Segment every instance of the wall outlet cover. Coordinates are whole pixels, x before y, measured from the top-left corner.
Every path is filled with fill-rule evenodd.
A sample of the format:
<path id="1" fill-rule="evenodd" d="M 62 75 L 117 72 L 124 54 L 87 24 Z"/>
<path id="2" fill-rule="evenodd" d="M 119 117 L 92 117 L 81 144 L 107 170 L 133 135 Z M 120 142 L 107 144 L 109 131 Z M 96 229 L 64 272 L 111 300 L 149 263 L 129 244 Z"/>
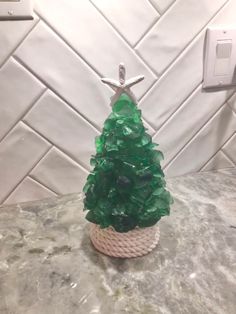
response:
<path id="1" fill-rule="evenodd" d="M 236 26 L 231 28 L 227 27 L 212 27 L 207 29 L 205 46 L 204 63 L 204 73 L 203 88 L 227 87 L 236 85 Z"/>

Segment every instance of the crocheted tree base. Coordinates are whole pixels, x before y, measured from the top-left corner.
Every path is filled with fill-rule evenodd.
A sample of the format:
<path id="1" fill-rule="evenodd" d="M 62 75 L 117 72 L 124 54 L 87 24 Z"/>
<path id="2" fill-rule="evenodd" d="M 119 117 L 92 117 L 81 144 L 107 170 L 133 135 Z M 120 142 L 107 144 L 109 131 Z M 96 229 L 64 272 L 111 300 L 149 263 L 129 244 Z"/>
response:
<path id="1" fill-rule="evenodd" d="M 90 237 L 93 244 L 96 249 L 101 252 L 107 255 L 115 257 L 124 258 L 129 258 L 141 256 L 145 255 L 152 251 L 156 246 L 158 244 L 160 233 L 159 229 L 157 225 L 151 227 L 141 228 L 137 228 L 126 233 L 122 233 L 116 232 L 113 228 L 109 227 L 110 228 L 101 229 L 98 225 L 94 224 L 90 224 Z"/>

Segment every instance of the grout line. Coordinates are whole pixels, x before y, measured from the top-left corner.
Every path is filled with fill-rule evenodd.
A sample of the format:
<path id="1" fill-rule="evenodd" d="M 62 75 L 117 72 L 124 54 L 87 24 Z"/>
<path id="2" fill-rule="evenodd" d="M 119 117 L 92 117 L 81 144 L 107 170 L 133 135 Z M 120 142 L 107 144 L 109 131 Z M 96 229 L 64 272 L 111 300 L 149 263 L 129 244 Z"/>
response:
<path id="1" fill-rule="evenodd" d="M 212 20 L 214 20 L 220 12 L 230 1 L 231 0 L 227 0 L 217 11 L 203 27 L 198 32 L 185 46 L 177 55 L 166 67 L 163 71 L 162 73 L 157 73 L 155 69 L 152 70 L 156 73 L 157 77 L 158 75 L 158 81 L 157 79 L 156 83 L 169 72 L 182 57 L 182 55 L 192 47 L 208 26 L 208 24 L 212 22 Z M 150 92 L 151 88 L 149 88 L 146 92 L 140 99 L 140 101 Z M 140 55 L 139 51 L 136 49 L 137 47 L 136 45 L 135 50 L 136 54 L 140 56 Z M 175 3 L 177 2 L 174 2 L 170 7 Z M 167 12 L 166 10 L 164 14 Z M 166 9 L 169 10 L 169 9 L 170 8 Z M 160 21 L 160 20 L 161 19 L 157 20 Z M 163 14 L 161 17 L 162 18 Z"/>
<path id="2" fill-rule="evenodd" d="M 99 129 L 91 122 L 84 116 L 79 112 L 68 102 L 64 99 L 64 97 L 59 94 L 52 88 L 48 86 L 47 87 L 47 82 L 42 79 L 35 73 L 26 65 L 25 65 L 23 61 L 16 56 L 13 56 L 13 59 L 18 63 L 26 70 L 32 74 L 33 76 L 37 78 L 40 83 L 44 85 L 46 89 L 44 91 L 42 94 L 22 116 L 21 116 L 20 120 L 27 114 L 28 114 L 33 107 L 40 99 L 46 92 L 48 89 L 52 92 L 62 101 L 72 109 L 76 114 L 80 116 L 81 120 L 82 119 L 95 129 L 96 132 L 101 133 L 101 129 Z M 143 117 L 143 120 L 146 124 L 152 131 L 153 132 L 155 132 L 155 130 Z M 19 121 L 16 123 L 17 124 Z M 6 136 L 5 134 L 4 137 Z M 1 139 L 0 141 L 1 143 Z"/>
<path id="3" fill-rule="evenodd" d="M 170 10 L 176 2 L 173 2 L 166 10 L 155 22 L 155 23 L 151 25 L 139 40 L 134 46 L 135 47 L 132 47 L 136 49 L 138 45 L 142 42 L 149 32 L 155 27 L 157 23 L 161 21 Z"/>
<path id="4" fill-rule="evenodd" d="M 28 175 L 37 165 L 40 160 L 51 150 L 52 146 L 50 146 L 46 151 L 40 158 L 40 159 L 36 161 L 33 165 L 27 172 L 23 177 L 11 191 L 1 200 L 1 203 L 4 203 L 16 189 L 23 181 Z"/>
<path id="5" fill-rule="evenodd" d="M 229 157 L 227 153 L 226 151 L 225 153 L 223 146 L 221 150 L 222 152 L 229 161 L 236 167 L 236 162 L 234 162 L 234 160 Z M 234 132 L 233 137 L 235 134 Z"/>
<path id="6" fill-rule="evenodd" d="M 91 63 L 84 58 L 66 39 L 66 38 L 57 31 L 51 24 L 47 22 L 47 20 L 42 17 L 39 13 L 35 11 L 35 12 L 42 21 L 51 29 L 52 29 L 59 38 L 68 45 L 69 48 L 89 67 L 92 71 L 96 73 L 97 77 L 98 75 L 100 80 L 103 76 L 97 69 L 93 67 Z M 93 6 L 94 6 L 107 22 L 115 30 L 117 34 L 115 34 L 119 37 L 132 49 L 132 47 L 130 44 L 114 25 L 110 22 L 96 6 L 89 0 Z M 142 57 L 138 56 L 137 56 L 147 68 L 155 78 L 157 78 L 156 74 L 152 70 L 148 64 L 144 61 Z M 135 53 L 133 50 L 131 51 L 134 53 Z M 141 98 L 143 96 L 142 94 Z M 144 94 L 146 93 L 145 91 Z"/>
<path id="7" fill-rule="evenodd" d="M 226 0 L 226 1 L 214 14 L 200 29 L 196 34 L 183 48 L 178 54 L 175 59 L 180 58 L 186 49 L 187 48 L 190 46 L 192 46 L 192 42 L 193 44 L 197 38 L 201 36 L 201 35 L 206 29 L 211 22 L 218 14 L 229 2 L 231 0 Z M 168 65 L 167 65 L 163 71 L 166 71 L 173 62 L 172 62 Z"/>
<path id="8" fill-rule="evenodd" d="M 1 139 L 0 137 L 0 145 L 2 142 L 8 135 L 17 125 L 22 119 L 34 106 L 42 97 L 45 93 L 46 93 L 47 89 L 46 87 L 39 95 L 34 98 L 32 102 L 29 106 L 23 113 L 24 114 L 21 114 L 19 118 L 10 128 L 2 137 Z"/>
<path id="9" fill-rule="evenodd" d="M 147 0 L 152 8 L 160 15 L 158 16 L 161 16 L 161 12 L 159 12 L 159 11 L 155 5 L 149 0 Z"/>
<path id="10" fill-rule="evenodd" d="M 34 29 L 38 24 L 40 22 L 40 18 L 39 20 L 35 22 L 28 32 L 23 36 L 19 42 L 14 48 L 8 55 L 0 64 L 0 69 L 2 68 L 7 61 L 11 58 L 12 54 L 14 54 L 19 47 L 22 43 Z"/>
<path id="11" fill-rule="evenodd" d="M 55 192 L 51 189 L 49 188 L 45 185 L 40 182 L 29 175 L 27 175 L 26 178 L 28 177 L 29 178 L 33 181 L 34 181 L 39 185 L 43 187 L 45 189 L 54 194 L 54 196 L 58 196 L 59 194 Z M 9 195 L 7 199 L 5 199 L 4 203 L 6 203 L 6 202 L 10 197 L 15 190 L 16 190 L 19 185 L 17 185 L 11 192 L 11 194 Z"/>
<path id="12" fill-rule="evenodd" d="M 235 133 L 235 132 L 231 135 L 230 136 L 227 140 L 226 138 L 226 140 L 223 144 L 205 163 L 200 167 L 198 171 L 202 171 L 203 168 L 214 158 L 219 151 L 221 151 L 231 162 L 231 159 L 226 156 L 226 155 L 222 149 L 225 144 L 232 138 Z"/>
<path id="13" fill-rule="evenodd" d="M 137 49 L 133 47 L 133 51 L 138 58 L 140 58 L 147 68 L 154 74 L 156 79 L 154 80 L 158 81 L 162 75 L 163 74 L 158 73 L 156 69 L 150 64 L 148 63 Z M 148 91 L 150 89 L 146 89 L 148 90 L 139 98 L 142 99 Z"/>
<path id="14" fill-rule="evenodd" d="M 145 61 L 142 57 L 137 55 L 135 51 L 133 50 L 131 45 L 119 31 L 119 30 L 114 27 L 111 23 L 90 0 L 89 0 L 94 7 L 102 16 L 111 27 L 116 31 L 116 35 L 122 39 L 128 46 L 132 51 L 140 60 L 143 64 L 150 72 L 154 77 L 154 81 L 150 87 L 148 87 L 146 91 L 139 98 L 139 99 L 143 98 L 152 85 L 153 85 L 158 78 L 154 70 L 151 69 L 151 68 Z M 83 57 L 64 37 L 49 23 L 37 12 L 35 10 L 35 12 L 42 21 L 51 29 L 52 29 L 59 38 L 68 45 L 68 46 L 89 68 L 99 76 L 99 80 L 103 77 L 101 73 L 94 68 L 91 63 L 90 63 L 85 59 Z"/>
<path id="15" fill-rule="evenodd" d="M 61 195 L 62 194 L 58 193 L 54 190 L 44 183 L 42 183 L 42 181 L 34 177 L 33 175 L 29 174 L 28 175 L 29 178 L 37 183 L 47 189 L 51 192 L 55 194 L 55 196 Z"/>
<path id="16" fill-rule="evenodd" d="M 227 99 L 218 109 L 211 117 L 207 119 L 207 120 L 201 128 L 197 130 L 194 134 L 184 145 L 168 162 L 165 166 L 165 168 L 169 167 L 176 159 L 185 149 L 199 134 L 217 115 L 223 108 L 226 105 Z"/>
<path id="17" fill-rule="evenodd" d="M 77 56 L 78 57 L 82 60 L 84 64 L 90 68 L 99 78 L 100 80 L 102 76 L 102 74 L 95 68 L 94 68 L 92 64 L 88 61 L 72 46 L 67 39 L 63 37 L 64 36 L 59 33 L 61 32 L 58 32 L 56 28 L 55 28 L 39 13 L 35 10 L 34 12 L 40 19 L 49 29 L 53 30 L 53 31 L 60 39 L 62 41 L 74 52 Z"/>
<path id="18" fill-rule="evenodd" d="M 154 80 L 147 90 L 144 95 L 140 97 L 138 101 L 140 105 L 142 101 L 152 89 L 155 85 L 159 82 L 160 78 L 156 78 L 158 79 Z"/>
<path id="19" fill-rule="evenodd" d="M 206 162 L 197 170 L 198 172 L 205 171 L 203 169 L 216 155 L 220 150 L 221 152 L 221 148 L 223 147 L 220 147 Z"/>
<path id="20" fill-rule="evenodd" d="M 104 76 L 88 61 L 71 45 L 66 38 L 62 35 L 42 16 L 41 16 L 36 10 L 35 13 L 42 21 L 48 27 L 68 46 L 84 63 L 91 71 L 93 71 L 100 79 Z M 135 55 L 136 55 L 135 51 L 133 50 L 131 45 L 119 31 L 119 30 L 114 27 L 110 22 L 97 8 L 93 3 L 89 0 L 91 3 L 98 11 L 103 17 L 110 26 L 116 31 L 116 35 L 122 39 L 130 48 Z M 158 78 L 158 77 L 155 73 L 145 61 L 142 57 L 137 55 L 137 56 L 144 65 L 151 73 L 154 77 L 154 80 Z M 140 98 L 144 96 L 146 92 L 146 90 L 143 95 L 142 94 Z"/>
<path id="21" fill-rule="evenodd" d="M 67 162 L 68 160 L 66 159 L 70 159 L 69 163 L 70 162 L 72 163 L 76 163 L 76 164 L 80 169 L 81 167 L 81 171 L 86 172 L 84 173 L 89 174 L 90 172 L 90 170 L 86 170 L 80 163 L 77 163 L 79 162 L 74 160 L 76 159 L 71 158 L 68 153 L 66 153 L 61 149 L 55 145 L 55 144 L 45 137 L 44 137 L 47 141 L 51 143 L 53 147 L 52 146 L 52 150 L 54 147 L 58 152 L 59 150 L 59 153 L 63 155 L 63 158 L 65 158 Z M 34 131 L 40 133 L 30 125 L 27 121 L 23 121 L 23 123 L 24 123 L 29 127 L 34 130 Z M 46 158 L 46 154 L 40 161 L 40 162 L 43 161 L 44 158 Z M 41 137 L 41 134 L 40 135 Z"/>
<path id="22" fill-rule="evenodd" d="M 88 67 L 98 75 L 101 80 L 102 75 L 85 59 L 69 44 L 67 40 L 66 40 L 42 17 L 36 12 L 36 13 L 45 24 L 56 33 L 58 37 L 68 45 L 70 49 L 72 49 L 74 53 L 86 63 Z M 72 104 L 69 103 L 61 96 L 50 87 L 49 87 L 55 94 L 74 110 L 85 119 L 88 123 L 93 125 L 100 134 L 101 130 L 101 129 L 98 125 L 99 129 L 89 120 L 88 120 L 86 116 L 84 116 L 79 112 L 78 112 L 76 108 L 74 108 Z M 46 80 L 44 83 L 43 80 L 41 78 L 37 77 L 35 73 L 32 72 L 30 68 L 27 67 L 28 71 L 29 71 L 39 79 L 44 85 L 47 84 Z M 145 122 L 154 132 L 155 130 L 146 120 Z M 123 38 L 127 44 L 129 43 Z M 13 57 L 18 59 L 18 57 L 15 56 Z M 149 68 L 146 64 L 145 62 L 145 65 Z M 154 80 L 153 85 L 155 82 Z M 112 87 L 111 90 L 113 91 Z M 24 62 L 20 61 L 21 62 L 23 63 Z M 25 65 L 24 65 L 25 67 L 27 66 Z M 144 95 L 146 93 L 145 91 Z"/>
<path id="23" fill-rule="evenodd" d="M 144 58 L 139 54 L 138 54 L 136 49 L 139 44 L 146 36 L 151 30 L 153 28 L 154 28 L 157 23 L 161 18 L 161 16 L 158 16 L 158 17 L 154 19 L 154 20 L 145 31 L 138 40 L 132 47 L 134 49 L 135 53 L 137 53 L 140 58 Z M 149 64 L 148 64 L 146 60 L 143 59 L 144 61 L 147 65 L 147 66 L 151 68 L 154 72 L 156 76 L 160 76 L 159 75 L 155 69 Z"/>
<path id="24" fill-rule="evenodd" d="M 202 85 L 202 82 L 201 82 L 192 90 L 180 104 L 171 114 L 161 125 L 153 136 L 154 137 L 158 135 L 160 131 L 164 128 L 167 123 L 175 117 L 175 116 L 185 105 L 200 89 Z"/>
<path id="25" fill-rule="evenodd" d="M 52 87 L 48 85 L 46 81 L 43 79 L 37 74 L 17 56 L 13 56 L 14 60 L 15 60 L 21 65 L 29 72 L 39 80 L 42 84 L 46 86 L 62 101 L 67 105 L 80 116 L 80 118 L 87 122 L 90 126 L 91 127 L 99 133 L 101 132 L 101 129 L 98 129 L 98 125 L 97 127 L 93 122 L 88 119 L 71 104 L 61 95 Z"/>
<path id="26" fill-rule="evenodd" d="M 233 133 L 226 141 L 222 146 L 223 150 L 224 148 L 224 147 L 233 137 L 234 136 L 236 135 L 236 131 L 233 132 Z"/>
<path id="27" fill-rule="evenodd" d="M 231 0 L 226 0 L 226 1 L 213 15 L 204 25 L 190 41 L 190 42 L 186 44 L 186 46 L 182 49 L 181 53 L 185 50 L 188 45 L 190 45 L 190 44 L 207 26 L 218 14 L 229 2 Z M 166 12 L 168 12 L 171 7 L 173 7 L 176 2 L 173 2 L 170 6 L 164 13 L 160 18 L 160 19 L 156 21 L 156 24 L 161 21 L 166 14 Z M 149 30 L 134 47 L 136 49 L 137 47 L 144 39 L 152 29 L 153 28 L 155 27 L 155 23 L 151 29 L 149 29 Z M 179 55 L 178 53 L 178 55 L 177 58 Z"/>
<path id="28" fill-rule="evenodd" d="M 151 91 L 151 90 L 155 88 L 159 81 L 161 81 L 163 77 L 167 76 L 168 74 L 179 60 L 182 58 L 182 54 L 183 54 L 191 48 L 200 37 L 201 34 L 198 34 L 191 42 L 182 52 L 181 55 L 180 55 L 172 61 L 168 67 L 162 74 L 158 79 L 157 81 L 153 83 L 153 84 L 146 92 L 144 96 L 143 96 L 139 99 L 140 103 L 145 99 Z M 191 96 L 191 94 L 190 93 L 183 101 L 185 102 L 188 99 L 186 98 Z M 229 3 L 229 2 L 230 1 L 226 2 L 220 10 Z M 213 18 L 214 18 L 218 15 L 219 11 L 218 11 Z M 155 126 L 151 124 L 153 127 L 155 130 Z M 170 116 L 167 120 L 169 120 Z M 203 32 L 203 31 L 204 30 L 200 31 Z M 207 27 L 206 25 L 205 28 Z M 162 128 L 162 125 L 161 126 Z M 155 134 L 154 135 L 155 137 Z"/>
<path id="29" fill-rule="evenodd" d="M 113 28 L 116 33 L 117 36 L 122 39 L 127 46 L 131 49 L 133 53 L 137 55 L 137 56 L 156 79 L 158 78 L 158 76 L 155 71 L 150 65 L 146 63 L 142 56 L 136 54 L 136 53 L 137 52 L 132 49 L 134 48 L 129 42 L 123 35 L 119 30 L 104 14 L 93 2 L 94 1 L 90 0 L 89 1 L 100 14 L 109 25 Z M 144 95 L 146 93 L 145 91 Z"/>
<path id="30" fill-rule="evenodd" d="M 232 110 L 234 114 L 236 114 L 236 110 L 231 106 L 229 102 L 227 102 L 227 104 L 231 110 Z M 231 97 L 233 96 L 232 94 Z"/>
<path id="31" fill-rule="evenodd" d="M 26 121 L 24 120 L 21 122 L 24 123 L 24 124 L 35 132 L 39 134 L 39 135 L 53 146 L 63 153 L 68 156 L 85 171 L 88 172 L 90 172 L 90 169 L 85 165 L 80 164 L 81 161 L 79 162 L 69 153 L 63 149 L 63 148 L 58 145 L 54 143 L 40 132 L 40 131 L 36 129 Z"/>
<path id="32" fill-rule="evenodd" d="M 42 16 L 36 11 L 35 10 L 35 14 L 51 29 L 52 29 L 55 34 L 64 42 L 65 42 L 68 47 L 87 65 L 92 71 L 96 73 L 100 80 L 103 76 L 102 73 L 101 73 L 88 61 L 70 44 L 66 38 L 62 35 Z M 115 34 L 119 37 L 132 49 L 132 47 L 128 41 L 125 38 L 119 31 L 104 15 L 93 3 L 89 0 L 94 7 L 102 16 L 111 27 L 115 30 L 117 34 Z M 142 57 L 138 56 L 137 56 L 151 73 L 154 77 L 154 79 L 157 79 L 157 75 L 155 73 L 145 61 Z M 135 55 L 135 51 L 132 50 L 132 51 Z M 147 92 L 145 90 L 144 94 Z"/>
<path id="33" fill-rule="evenodd" d="M 163 13 L 167 12 L 165 11 L 168 10 L 171 6 L 175 5 L 173 4 L 175 3 L 179 0 L 175 0 L 173 1 L 168 5 Z"/>

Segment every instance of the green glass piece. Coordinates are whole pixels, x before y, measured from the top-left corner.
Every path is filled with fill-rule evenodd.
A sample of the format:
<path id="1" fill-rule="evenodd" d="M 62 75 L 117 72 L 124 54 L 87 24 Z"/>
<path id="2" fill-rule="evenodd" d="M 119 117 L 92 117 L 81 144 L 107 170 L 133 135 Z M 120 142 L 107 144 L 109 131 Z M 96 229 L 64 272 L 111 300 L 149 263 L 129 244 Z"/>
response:
<path id="1" fill-rule="evenodd" d="M 98 137 L 96 137 L 95 140 L 96 149 L 97 153 L 102 153 L 103 151 L 103 146 L 104 142 L 102 137 L 100 136 Z"/>
<path id="2" fill-rule="evenodd" d="M 141 112 L 136 105 L 128 95 L 124 93 L 119 98 L 113 106 L 112 112 L 104 123 L 102 134 L 96 138 L 96 155 L 91 157 L 90 164 L 94 167 L 88 178 L 83 190 L 85 194 L 84 203 L 84 207 L 88 212 L 85 218 L 89 221 L 99 225 L 103 228 L 111 226 L 118 232 L 126 232 L 137 227 L 146 227 L 154 225 L 163 216 L 169 214 L 170 205 L 173 201 L 171 196 L 165 187 L 166 185 L 163 172 L 160 165 L 163 158 L 163 153 L 156 149 L 157 144 L 153 143 L 150 135 L 146 132 L 141 119 Z"/>
<path id="3" fill-rule="evenodd" d="M 161 216 L 158 211 L 154 211 L 156 212 L 145 212 L 141 215 L 140 216 L 138 223 L 139 227 L 149 227 L 157 223 L 161 218 Z"/>
<path id="4" fill-rule="evenodd" d="M 121 117 L 121 116 L 125 116 L 126 117 L 131 116 L 137 112 L 136 107 L 136 106 L 129 97 L 128 95 L 124 94 L 122 94 L 118 100 L 113 106 L 113 113 L 114 113 Z"/>
<path id="5" fill-rule="evenodd" d="M 86 219 L 91 222 L 96 224 L 97 223 L 94 212 L 91 210 L 89 211 L 88 211 L 86 215 Z"/>
<path id="6" fill-rule="evenodd" d="M 125 136 L 129 136 L 133 133 L 132 129 L 128 126 L 124 126 L 123 129 L 123 133 Z"/>
<path id="7" fill-rule="evenodd" d="M 144 134 L 141 139 L 141 143 L 143 147 L 144 146 L 150 143 L 151 141 L 151 136 L 148 134 Z"/>
<path id="8" fill-rule="evenodd" d="M 124 176 L 118 176 L 116 183 L 117 189 L 119 191 L 121 191 L 125 193 L 129 193 L 130 189 L 131 191 L 132 186 L 132 182 L 128 177 Z"/>
<path id="9" fill-rule="evenodd" d="M 153 161 L 155 162 L 159 162 L 163 160 L 164 158 L 163 153 L 159 151 L 153 151 Z"/>
<path id="10" fill-rule="evenodd" d="M 161 187 L 157 188 L 157 189 L 153 191 L 153 195 L 159 196 L 160 195 L 164 192 L 164 187 Z"/>
<path id="11" fill-rule="evenodd" d="M 135 228 L 137 224 L 137 220 L 135 216 L 121 215 L 115 215 L 117 216 L 113 216 L 111 222 L 112 220 L 112 225 L 117 232 L 127 232 Z"/>

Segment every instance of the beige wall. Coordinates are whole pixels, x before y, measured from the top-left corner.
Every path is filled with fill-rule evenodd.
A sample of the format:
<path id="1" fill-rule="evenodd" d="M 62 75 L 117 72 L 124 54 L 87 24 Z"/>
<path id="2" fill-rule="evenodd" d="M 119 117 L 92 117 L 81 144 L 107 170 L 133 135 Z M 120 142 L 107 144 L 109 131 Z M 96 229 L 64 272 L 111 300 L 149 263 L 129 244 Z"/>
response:
<path id="1" fill-rule="evenodd" d="M 100 76 L 117 77 L 117 68 L 120 61 L 126 62 L 128 77 L 140 74 L 145 74 L 145 81 L 134 88 L 147 127 L 165 155 L 164 165 L 167 176 L 174 176 L 187 173 L 218 168 L 235 167 L 236 157 L 236 100 L 232 90 L 207 93 L 202 91 L 203 44 L 206 28 L 210 25 L 230 25 L 235 23 L 236 1 L 216 0 L 79 0 L 38 0 L 35 5 L 35 17 L 33 21 L 0 21 L 0 202 L 11 203 L 80 191 L 90 168 L 89 159 L 94 150 L 94 138 L 101 130 L 104 121 L 110 111 L 109 100 L 113 91 L 100 83 Z"/>

